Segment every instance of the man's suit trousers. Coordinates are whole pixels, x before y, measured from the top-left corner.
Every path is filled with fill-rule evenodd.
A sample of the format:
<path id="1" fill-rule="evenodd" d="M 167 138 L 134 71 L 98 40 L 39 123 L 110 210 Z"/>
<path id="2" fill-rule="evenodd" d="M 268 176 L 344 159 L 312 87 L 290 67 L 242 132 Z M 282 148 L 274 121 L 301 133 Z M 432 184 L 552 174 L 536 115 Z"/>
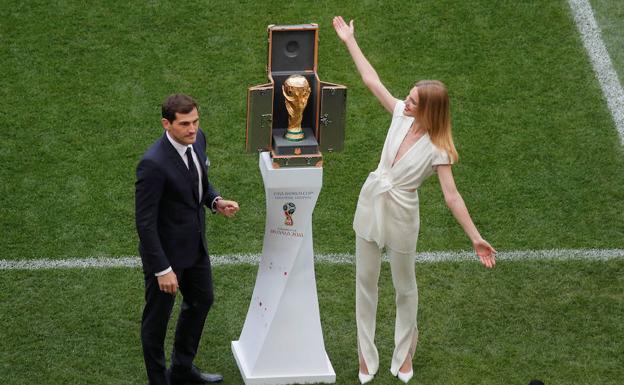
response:
<path id="1" fill-rule="evenodd" d="M 171 360 L 171 366 L 182 371 L 190 370 L 199 344 L 206 317 L 214 299 L 210 261 L 207 256 L 202 256 L 196 264 L 189 268 L 175 271 L 183 301 L 177 323 Z M 145 296 L 146 302 L 142 318 L 141 337 L 147 373 L 150 385 L 165 385 L 169 384 L 166 374 L 166 364 L 164 350 L 164 343 L 168 325 L 175 299 L 173 295 L 161 291 L 158 285 L 157 277 L 148 272 L 145 276 Z"/>

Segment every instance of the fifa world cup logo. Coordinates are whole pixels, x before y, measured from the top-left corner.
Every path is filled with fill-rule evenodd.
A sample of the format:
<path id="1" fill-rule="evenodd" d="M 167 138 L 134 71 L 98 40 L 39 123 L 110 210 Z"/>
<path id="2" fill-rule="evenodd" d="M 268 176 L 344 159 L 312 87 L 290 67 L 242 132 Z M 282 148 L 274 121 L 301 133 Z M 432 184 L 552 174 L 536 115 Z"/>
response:
<path id="1" fill-rule="evenodd" d="M 283 205 L 283 210 L 286 218 L 285 221 L 285 225 L 289 226 L 293 226 L 293 221 L 292 216 L 296 210 L 296 207 L 294 203 L 290 202 L 287 203 Z"/>
<path id="2" fill-rule="evenodd" d="M 292 75 L 287 78 L 282 87 L 283 94 L 285 98 L 285 102 L 289 117 L 288 129 L 285 135 L 285 138 L 291 141 L 299 141 L 303 140 L 305 136 L 301 126 L 302 117 L 309 97 L 311 92 L 311 89 L 306 78 L 300 75 Z"/>

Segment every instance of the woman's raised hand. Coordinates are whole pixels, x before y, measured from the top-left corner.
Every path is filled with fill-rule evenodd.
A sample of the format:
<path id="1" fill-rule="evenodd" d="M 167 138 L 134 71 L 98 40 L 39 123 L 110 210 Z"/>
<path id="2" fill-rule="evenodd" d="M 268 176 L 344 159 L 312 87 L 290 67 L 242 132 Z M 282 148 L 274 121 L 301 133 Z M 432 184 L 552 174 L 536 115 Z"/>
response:
<path id="1" fill-rule="evenodd" d="M 342 16 L 335 16 L 333 19 L 333 25 L 336 32 L 339 38 L 345 43 L 350 39 L 354 37 L 354 27 L 352 19 L 348 25 L 345 21 Z"/>

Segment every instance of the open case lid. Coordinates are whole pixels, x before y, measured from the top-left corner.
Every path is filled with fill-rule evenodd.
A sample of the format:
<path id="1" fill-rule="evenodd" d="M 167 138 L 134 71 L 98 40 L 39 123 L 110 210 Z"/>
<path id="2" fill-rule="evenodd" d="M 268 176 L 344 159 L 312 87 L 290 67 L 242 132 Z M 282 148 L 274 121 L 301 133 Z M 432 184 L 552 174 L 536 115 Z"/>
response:
<path id="1" fill-rule="evenodd" d="M 270 25 L 268 28 L 268 40 L 269 44 L 268 57 L 268 72 L 294 72 L 309 71 L 316 72 L 317 64 L 318 34 L 318 25 L 314 23 L 312 24 L 288 25 Z"/>

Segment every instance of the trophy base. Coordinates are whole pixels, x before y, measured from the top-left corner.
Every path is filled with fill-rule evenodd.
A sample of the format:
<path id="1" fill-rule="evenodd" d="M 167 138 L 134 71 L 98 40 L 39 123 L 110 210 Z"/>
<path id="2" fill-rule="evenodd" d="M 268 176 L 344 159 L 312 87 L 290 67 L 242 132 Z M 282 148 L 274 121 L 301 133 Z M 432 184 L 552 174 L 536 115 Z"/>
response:
<path id="1" fill-rule="evenodd" d="M 319 146 L 313 132 L 310 128 L 303 128 L 302 136 L 304 136 L 302 139 L 295 142 L 290 140 L 285 137 L 287 130 L 285 129 L 273 129 L 273 152 L 277 155 L 302 155 L 315 154 L 319 152 Z"/>
<path id="2" fill-rule="evenodd" d="M 274 169 L 282 168 L 303 167 L 322 167 L 323 161 L 322 154 L 319 152 L 311 154 L 299 155 L 278 155 L 273 151 L 271 151 L 271 156 L 272 164 Z"/>
<path id="3" fill-rule="evenodd" d="M 303 131 L 293 132 L 288 132 L 288 130 L 284 136 L 285 138 L 286 139 L 292 142 L 297 142 L 302 141 L 305 137 L 305 136 Z"/>

